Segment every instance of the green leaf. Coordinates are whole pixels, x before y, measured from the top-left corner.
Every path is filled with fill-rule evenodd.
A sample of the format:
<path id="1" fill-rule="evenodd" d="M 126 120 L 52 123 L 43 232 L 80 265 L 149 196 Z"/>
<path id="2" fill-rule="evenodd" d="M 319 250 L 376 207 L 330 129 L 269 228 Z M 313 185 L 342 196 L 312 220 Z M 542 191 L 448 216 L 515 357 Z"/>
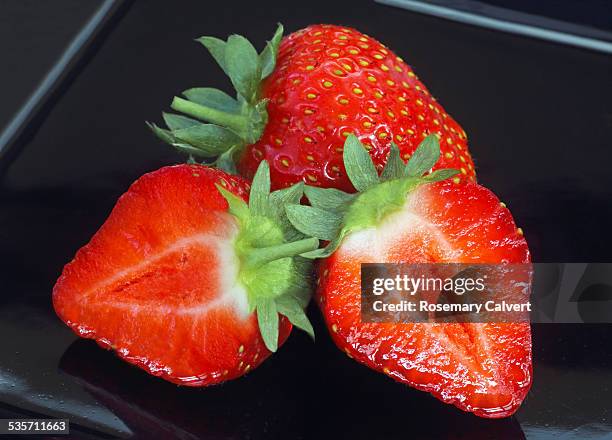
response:
<path id="1" fill-rule="evenodd" d="M 225 48 L 227 43 L 219 38 L 207 36 L 204 36 L 197 39 L 196 40 L 206 47 L 218 64 L 223 70 L 227 75 L 228 73 L 225 62 Z"/>
<path id="2" fill-rule="evenodd" d="M 279 318 L 275 301 L 271 298 L 262 298 L 258 300 L 256 307 L 258 323 L 261 335 L 267 348 L 272 352 L 276 352 L 278 345 Z"/>
<path id="3" fill-rule="evenodd" d="M 242 140 L 235 134 L 229 130 L 214 124 L 200 124 L 173 131 L 172 134 L 178 139 L 193 146 L 200 150 L 202 155 L 212 157 L 219 155 L 231 147 L 242 143 Z"/>
<path id="4" fill-rule="evenodd" d="M 210 107 L 176 96 L 172 99 L 171 108 L 182 113 L 198 119 L 227 129 L 233 132 L 242 139 L 244 138 L 243 134 L 249 129 L 250 122 L 248 116 L 238 113 L 231 113 L 223 111 Z"/>
<path id="5" fill-rule="evenodd" d="M 270 201 L 276 205 L 281 205 L 283 206 L 290 203 L 297 204 L 299 203 L 304 192 L 305 187 L 304 182 L 300 182 L 287 188 L 277 190 L 271 193 Z"/>
<path id="6" fill-rule="evenodd" d="M 404 173 L 405 176 L 414 177 L 419 177 L 432 168 L 438 161 L 440 154 L 440 149 L 437 137 L 433 134 L 430 134 L 423 140 L 412 155 L 406 166 Z"/>
<path id="7" fill-rule="evenodd" d="M 308 305 L 312 296 L 312 275 L 313 263 L 309 260 L 298 256 L 293 259 L 294 272 L 296 276 L 293 283 L 293 288 L 286 293 L 293 297 L 304 310 Z"/>
<path id="8" fill-rule="evenodd" d="M 384 181 L 402 177 L 405 167 L 405 165 L 400 156 L 400 152 L 398 146 L 392 142 L 389 154 L 384 168 L 381 175 L 381 180 Z"/>
<path id="9" fill-rule="evenodd" d="M 422 177 L 422 179 L 428 182 L 436 182 L 445 180 L 454 176 L 460 173 L 460 171 L 455 169 L 441 169 L 433 171 L 433 172 Z"/>
<path id="10" fill-rule="evenodd" d="M 299 182 L 293 186 L 272 192 L 269 198 L 269 210 L 270 216 L 276 219 L 284 234 L 286 241 L 292 241 L 303 238 L 303 234 L 295 229 L 288 219 L 285 210 L 285 206 L 288 204 L 299 204 L 303 194 L 304 182 Z"/>
<path id="11" fill-rule="evenodd" d="M 252 116 L 254 119 L 254 125 L 262 125 L 262 129 L 267 124 L 268 120 L 267 106 L 270 100 L 266 98 L 258 101 L 254 107 L 254 111 Z"/>
<path id="12" fill-rule="evenodd" d="M 248 145 L 257 142 L 261 137 L 268 122 L 268 114 L 267 109 L 268 99 L 262 99 L 255 104 L 255 106 L 247 106 L 246 114 L 249 124 L 246 133 L 243 135 Z"/>
<path id="13" fill-rule="evenodd" d="M 330 241 L 326 247 L 318 249 L 308 252 L 301 254 L 301 257 L 309 259 L 315 259 L 326 258 L 333 254 L 340 245 L 342 241 L 348 232 L 343 229 L 334 239 Z"/>
<path id="14" fill-rule="evenodd" d="M 274 191 L 270 194 L 269 201 L 269 208 L 277 218 L 286 217 L 285 210 L 285 205 L 290 204 L 299 204 L 304 192 L 304 182 L 300 182 L 290 187 Z"/>
<path id="15" fill-rule="evenodd" d="M 356 197 L 355 194 L 349 194 L 333 188 L 324 188 L 309 186 L 305 186 L 304 192 L 310 203 L 313 207 L 327 211 L 338 212 L 342 212 L 346 206 Z"/>
<path id="16" fill-rule="evenodd" d="M 215 184 L 220 193 L 226 200 L 229 206 L 228 212 L 237 218 L 238 220 L 243 221 L 249 218 L 250 215 L 248 207 L 244 200 L 226 189 L 220 184 Z"/>
<path id="17" fill-rule="evenodd" d="M 219 169 L 223 170 L 229 174 L 238 175 L 238 173 L 234 159 L 234 155 L 241 145 L 235 145 L 230 148 L 224 152 L 214 161 L 212 165 Z"/>
<path id="18" fill-rule="evenodd" d="M 169 144 L 181 153 L 187 154 L 192 162 L 187 163 L 195 163 L 192 157 L 211 158 L 210 154 L 203 150 L 195 147 L 176 138 L 170 130 L 163 129 L 152 123 L 146 122 L 147 126 L 152 130 L 154 134 L 164 142 Z"/>
<path id="19" fill-rule="evenodd" d="M 261 79 L 268 77 L 273 71 L 276 64 L 277 57 L 278 51 L 283 34 L 283 25 L 279 23 L 276 31 L 273 37 L 266 45 L 260 56 L 261 63 L 262 69 L 261 75 Z"/>
<path id="20" fill-rule="evenodd" d="M 236 100 L 220 90 L 212 88 L 192 88 L 182 92 L 183 95 L 189 100 L 208 107 L 221 111 L 231 113 L 240 113 L 240 105 Z"/>
<path id="21" fill-rule="evenodd" d="M 261 75 L 261 69 L 259 59 L 257 52 L 251 43 L 244 37 L 237 35 L 231 35 L 229 38 L 225 47 L 224 59 L 228 74 L 237 92 L 249 103 L 254 104 L 257 97 Z"/>
<path id="22" fill-rule="evenodd" d="M 249 199 L 249 208 L 252 214 L 254 215 L 266 216 L 267 214 L 269 205 L 268 200 L 270 193 L 270 173 L 268 163 L 264 160 L 260 162 L 260 163 L 252 181 Z"/>
<path id="23" fill-rule="evenodd" d="M 177 130 L 189 127 L 195 125 L 200 124 L 200 122 L 190 118 L 180 115 L 169 113 L 163 112 L 162 115 L 165 122 L 168 127 L 172 130 Z"/>
<path id="24" fill-rule="evenodd" d="M 153 123 L 146 122 L 147 125 L 152 132 L 160 139 L 164 142 L 169 144 L 173 144 L 178 141 L 176 139 L 169 130 L 163 129 Z"/>
<path id="25" fill-rule="evenodd" d="M 314 330 L 304 310 L 299 303 L 294 297 L 287 295 L 283 295 L 275 299 L 278 313 L 285 316 L 295 326 L 306 332 L 311 338 L 315 339 Z"/>
<path id="26" fill-rule="evenodd" d="M 322 240 L 332 240 L 337 234 L 341 227 L 342 216 L 326 211 L 317 208 L 294 204 L 296 205 L 287 205 L 285 209 L 289 220 L 297 230 L 311 237 L 315 237 Z"/>
<path id="27" fill-rule="evenodd" d="M 379 182 L 378 174 L 374 165 L 366 149 L 360 142 L 357 137 L 353 135 L 349 135 L 345 141 L 343 157 L 347 174 L 351 182 L 357 191 L 362 192 Z"/>

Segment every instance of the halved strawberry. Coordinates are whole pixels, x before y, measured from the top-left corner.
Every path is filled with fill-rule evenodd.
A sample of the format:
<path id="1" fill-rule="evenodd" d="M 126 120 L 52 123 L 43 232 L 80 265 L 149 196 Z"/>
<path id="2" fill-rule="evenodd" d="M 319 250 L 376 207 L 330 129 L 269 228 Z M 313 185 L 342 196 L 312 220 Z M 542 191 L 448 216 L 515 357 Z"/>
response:
<path id="1" fill-rule="evenodd" d="M 462 172 L 453 178 L 458 182 L 475 181 L 475 169 L 468 149 L 466 133 L 435 99 L 409 66 L 388 48 L 374 38 L 348 27 L 320 24 L 296 31 L 281 40 L 283 29 L 281 25 L 260 55 L 248 40 L 238 35 L 231 35 L 226 41 L 213 37 L 202 37 L 198 39 L 209 51 L 230 79 L 237 92 L 237 99 L 213 88 L 194 88 L 186 90 L 172 101 L 172 109 L 188 117 L 171 114 L 163 114 L 167 129 L 149 125 L 161 139 L 187 154 L 207 159 L 219 156 L 218 164 L 226 169 L 235 169 L 249 179 L 263 159 L 269 161 L 273 188 L 282 188 L 300 181 L 316 186 L 337 188 L 352 193 L 354 189 L 345 171 L 342 159 L 342 146 L 348 133 L 353 133 L 366 145 L 376 166 L 382 169 L 393 141 L 397 144 L 403 158 L 407 159 L 427 134 L 436 134 L 441 140 L 442 155 L 435 168 L 454 167 Z"/>
<path id="2" fill-rule="evenodd" d="M 78 251 L 73 261 L 66 265 L 53 290 L 53 303 L 58 316 L 82 337 L 94 339 L 103 347 L 112 349 L 125 360 L 169 381 L 190 386 L 210 385 L 240 376 L 256 367 L 285 341 L 293 324 L 312 334 L 312 329 L 303 311 L 309 296 L 308 263 L 294 255 L 317 248 L 317 239 L 306 239 L 291 227 L 282 210 L 287 201 L 298 202 L 303 195 L 300 185 L 270 194 L 269 169 L 263 162 L 252 184 L 248 206 L 249 184 L 243 179 L 200 165 L 183 165 L 166 167 L 143 176 L 120 198 L 108 219 L 87 245 Z"/>
<path id="3" fill-rule="evenodd" d="M 529 263 L 530 254 L 521 230 L 516 228 L 510 212 L 489 190 L 474 183 L 459 185 L 447 180 L 458 171 L 445 169 L 425 174 L 438 160 L 439 150 L 435 136 L 426 138 L 407 165 L 402 162 L 395 146 L 380 179 L 365 149 L 354 136 L 350 136 L 344 146 L 344 160 L 349 177 L 360 193 L 348 194 L 336 190 L 307 187 L 305 192 L 312 206 L 289 205 L 286 212 L 296 228 L 307 234 L 330 242 L 327 247 L 305 254 L 314 258 L 326 257 L 318 266 L 318 301 L 333 339 L 340 349 L 360 362 L 395 379 L 432 394 L 441 400 L 482 417 L 505 417 L 515 413 L 531 386 L 531 337 L 528 323 L 364 323 L 361 319 L 361 263 Z"/>

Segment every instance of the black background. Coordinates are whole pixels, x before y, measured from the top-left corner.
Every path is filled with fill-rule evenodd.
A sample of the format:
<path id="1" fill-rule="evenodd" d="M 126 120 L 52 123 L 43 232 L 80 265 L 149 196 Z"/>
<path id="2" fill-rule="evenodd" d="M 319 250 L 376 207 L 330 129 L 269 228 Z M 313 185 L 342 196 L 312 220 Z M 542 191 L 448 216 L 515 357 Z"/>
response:
<path id="1" fill-rule="evenodd" d="M 354 363 L 333 346 L 314 306 L 310 311 L 318 337 L 315 345 L 296 331 L 280 352 L 247 377 L 216 388 L 196 390 L 176 388 L 125 364 L 88 341 L 79 341 L 53 316 L 49 292 L 62 267 L 101 225 L 119 195 L 141 174 L 183 159 L 152 137 L 143 121 L 158 121 L 174 94 L 193 86 L 213 86 L 228 89 L 229 84 L 205 50 L 192 40 L 197 36 L 242 33 L 261 48 L 280 20 L 290 32 L 317 21 L 350 25 L 381 40 L 411 64 L 443 106 L 467 130 L 480 181 L 505 201 L 524 230 L 535 261 L 610 261 L 612 126 L 611 56 L 443 21 L 366 1 L 228 2 L 136 0 L 47 116 L 39 130 L 31 129 L 31 138 L 0 180 L 0 333 L 5 339 L 0 347 L 0 413 L 69 415 L 81 436 L 119 435 L 197 438 L 551 438 L 561 435 L 582 438 L 610 432 L 612 365 L 608 325 L 534 325 L 534 387 L 515 418 L 487 421 L 459 411 Z M 40 3 L 31 1 L 18 20 L 28 24 L 30 15 L 40 20 L 39 33 L 25 32 L 19 26 L 7 33 L 7 14 L 0 9 L 3 37 L 2 50 L 13 48 L 1 77 L 2 90 L 16 90 L 0 108 L 3 123 L 24 95 L 17 86 L 33 79 L 33 71 L 48 68 L 48 54 L 59 53 L 69 33 L 86 14 L 82 1 L 55 1 L 56 9 L 34 12 Z M 66 23 L 52 27 L 45 17 Z"/>
<path id="2" fill-rule="evenodd" d="M 567 22 L 587 25 L 596 28 L 607 30 L 612 30 L 612 21 L 611 6 L 609 0 L 580 0 L 579 2 L 575 0 L 541 0 L 537 1 L 529 0 L 480 0 L 481 3 L 488 4 L 508 9 Z"/>
<path id="3" fill-rule="evenodd" d="M 13 114 L 26 99 L 41 78 L 54 64 L 62 51 L 70 42 L 79 28 L 100 5 L 101 1 L 61 0 L 58 8 L 58 2 L 47 2 L 36 0 L 5 0 L 0 5 L 0 54 L 2 54 L 2 64 L 0 89 L 2 96 L 2 104 L 0 108 L 0 128 L 9 122 Z"/>

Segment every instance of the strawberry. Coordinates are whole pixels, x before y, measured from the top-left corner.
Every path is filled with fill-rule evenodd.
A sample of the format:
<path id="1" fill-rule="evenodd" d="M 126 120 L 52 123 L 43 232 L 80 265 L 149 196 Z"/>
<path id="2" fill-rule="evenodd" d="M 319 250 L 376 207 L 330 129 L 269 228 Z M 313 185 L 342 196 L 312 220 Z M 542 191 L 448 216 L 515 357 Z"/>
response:
<path id="1" fill-rule="evenodd" d="M 361 318 L 361 263 L 530 263 L 530 254 L 521 230 L 517 229 L 509 211 L 488 189 L 471 182 L 459 186 L 449 180 L 458 170 L 441 169 L 424 175 L 436 162 L 440 153 L 435 135 L 427 136 L 406 166 L 401 160 L 399 150 L 393 146 L 385 168 L 379 178 L 374 164 L 356 137 L 351 135 L 345 143 L 343 156 L 349 178 L 359 193 L 350 194 L 333 189 L 306 187 L 305 193 L 312 206 L 288 205 L 286 209 L 289 218 L 296 228 L 306 234 L 330 242 L 326 247 L 303 255 L 312 258 L 325 258 L 319 263 L 317 300 L 335 344 L 357 361 L 396 380 L 430 393 L 439 399 L 482 417 L 505 417 L 515 413 L 531 386 L 531 338 L 529 324 L 522 322 L 498 323 L 415 323 L 363 322 Z"/>
<path id="2" fill-rule="evenodd" d="M 380 170 L 384 166 L 392 140 L 398 145 L 402 158 L 408 159 L 422 140 L 431 132 L 439 137 L 442 147 L 442 156 L 435 168 L 454 167 L 462 172 L 453 178 L 456 182 L 475 181 L 474 165 L 467 148 L 467 138 L 463 129 L 448 115 L 406 63 L 378 41 L 353 29 L 331 25 L 313 25 L 292 34 L 281 41 L 283 29 L 281 25 L 261 54 L 257 53 L 252 44 L 242 36 L 232 35 L 225 41 L 211 37 L 203 37 L 197 40 L 206 47 L 229 77 L 237 92 L 237 100 L 216 89 L 195 88 L 184 91 L 182 97 L 175 97 L 170 107 L 188 117 L 164 113 L 167 130 L 148 124 L 160 138 L 191 156 L 205 158 L 220 156 L 216 163 L 229 171 L 238 171 L 248 178 L 252 177 L 260 161 L 267 160 L 270 165 L 273 188 L 282 188 L 302 180 L 310 185 L 354 192 L 342 161 L 342 146 L 347 135 L 354 132 L 368 149 L 376 167 Z"/>
<path id="3" fill-rule="evenodd" d="M 210 385 L 238 377 L 255 368 L 285 341 L 294 325 L 312 334 L 312 328 L 303 311 L 309 296 L 309 266 L 306 260 L 293 256 L 318 247 L 317 239 L 305 238 L 290 226 L 282 209 L 287 201 L 298 202 L 302 196 L 302 185 L 270 193 L 269 170 L 266 163 L 262 162 L 249 191 L 249 184 L 242 178 L 196 164 L 165 167 L 139 178 L 120 199 L 101 228 L 64 269 L 53 290 L 53 302 L 57 315 L 80 336 L 93 339 L 103 347 L 114 350 L 120 357 L 152 374 L 181 385 L 198 386 Z"/>

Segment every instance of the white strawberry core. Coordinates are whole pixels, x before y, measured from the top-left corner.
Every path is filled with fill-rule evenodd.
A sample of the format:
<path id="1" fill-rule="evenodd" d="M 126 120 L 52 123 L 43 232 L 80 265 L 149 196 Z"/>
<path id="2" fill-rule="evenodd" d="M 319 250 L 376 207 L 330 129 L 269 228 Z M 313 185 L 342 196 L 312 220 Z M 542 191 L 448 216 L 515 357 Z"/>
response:
<path id="1" fill-rule="evenodd" d="M 462 251 L 453 248 L 443 233 L 433 224 L 426 219 L 416 214 L 412 208 L 419 203 L 423 203 L 421 191 L 417 190 L 409 196 L 410 200 L 406 202 L 401 210 L 387 216 L 378 226 L 365 229 L 349 234 L 343 242 L 340 249 L 343 253 L 367 255 L 367 262 L 386 262 L 390 260 L 390 255 L 396 250 L 403 240 L 408 241 L 417 237 L 429 246 L 433 246 L 442 257 L 442 261 L 456 261 Z"/>

